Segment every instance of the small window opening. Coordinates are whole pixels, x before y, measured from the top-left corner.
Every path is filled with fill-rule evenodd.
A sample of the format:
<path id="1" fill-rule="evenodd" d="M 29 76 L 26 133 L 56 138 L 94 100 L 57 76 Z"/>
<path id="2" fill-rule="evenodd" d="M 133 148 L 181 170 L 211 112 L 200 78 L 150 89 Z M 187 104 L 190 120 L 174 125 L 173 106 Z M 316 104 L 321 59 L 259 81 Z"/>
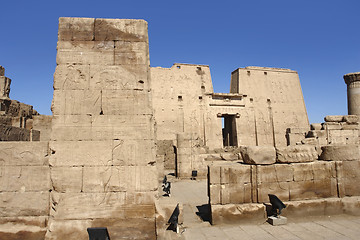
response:
<path id="1" fill-rule="evenodd" d="M 197 70 L 200 71 L 202 70 L 201 67 L 197 67 Z"/>
<path id="2" fill-rule="evenodd" d="M 264 72 L 264 75 L 267 75 L 267 72 Z"/>
<path id="3" fill-rule="evenodd" d="M 145 82 L 142 80 L 137 81 L 142 84 Z"/>
<path id="4" fill-rule="evenodd" d="M 200 101 L 202 98 L 202 96 L 199 96 Z"/>
<path id="5" fill-rule="evenodd" d="M 179 69 L 182 67 L 180 66 L 175 66 Z"/>
<path id="6" fill-rule="evenodd" d="M 182 96 L 178 96 L 178 101 L 182 101 L 182 99 L 183 101 Z"/>
<path id="7" fill-rule="evenodd" d="M 247 75 L 250 76 L 250 71 L 247 71 Z"/>

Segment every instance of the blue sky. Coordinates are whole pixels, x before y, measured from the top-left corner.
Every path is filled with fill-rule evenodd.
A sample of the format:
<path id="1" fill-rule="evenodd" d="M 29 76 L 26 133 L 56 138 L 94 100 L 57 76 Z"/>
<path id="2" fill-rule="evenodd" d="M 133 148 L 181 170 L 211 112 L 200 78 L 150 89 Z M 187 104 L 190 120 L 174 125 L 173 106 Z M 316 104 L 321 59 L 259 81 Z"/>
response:
<path id="1" fill-rule="evenodd" d="M 360 0 L 347 0 L 337 1 L 309 0 L 217 1 L 160 1 L 156 0 L 150 1 L 105 1 L 66 1 L 20 1 L 14 0 L 1 2 L 0 27 L 0 64 L 6 68 L 6 76 L 12 79 L 10 98 L 32 105 L 42 114 L 51 114 L 50 108 L 52 97 L 53 74 L 56 66 L 56 52 L 58 17 L 130 18 L 145 19 L 149 24 L 150 58 L 151 66 L 170 67 L 174 62 L 210 65 L 215 92 L 229 92 L 230 78 L 231 72 L 239 67 L 256 66 L 289 68 L 298 71 L 310 122 L 322 122 L 325 115 L 347 115 L 346 85 L 343 80 L 343 74 L 360 71 L 360 19 L 359 14 Z"/>

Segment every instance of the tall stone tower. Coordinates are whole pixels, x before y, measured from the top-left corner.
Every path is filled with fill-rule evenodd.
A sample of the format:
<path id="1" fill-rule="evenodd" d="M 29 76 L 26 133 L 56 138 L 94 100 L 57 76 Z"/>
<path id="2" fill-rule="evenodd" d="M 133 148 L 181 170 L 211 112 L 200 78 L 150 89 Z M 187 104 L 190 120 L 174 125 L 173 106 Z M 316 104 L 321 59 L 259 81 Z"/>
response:
<path id="1" fill-rule="evenodd" d="M 348 114 L 351 115 L 356 115 L 360 116 L 360 72 L 356 72 L 354 73 L 350 73 L 343 76 L 344 80 L 347 85 L 347 89 L 348 109 Z"/>
<path id="2" fill-rule="evenodd" d="M 90 227 L 107 227 L 112 239 L 155 239 L 155 206 L 154 202 L 158 184 L 155 160 L 154 125 L 150 88 L 148 40 L 147 22 L 143 20 L 119 19 L 60 18 L 57 51 L 57 65 L 54 77 L 54 93 L 52 105 L 53 119 L 50 145 L 51 155 L 49 160 L 51 168 L 50 172 L 52 185 L 50 218 L 47 239 L 88 239 L 86 229 Z"/>

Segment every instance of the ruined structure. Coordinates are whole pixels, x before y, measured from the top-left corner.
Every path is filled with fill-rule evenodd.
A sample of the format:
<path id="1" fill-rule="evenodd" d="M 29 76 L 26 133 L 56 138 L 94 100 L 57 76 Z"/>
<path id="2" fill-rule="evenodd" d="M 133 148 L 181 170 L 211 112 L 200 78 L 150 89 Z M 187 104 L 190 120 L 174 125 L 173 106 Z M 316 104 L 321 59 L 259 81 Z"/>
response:
<path id="1" fill-rule="evenodd" d="M 180 178 L 189 178 L 196 172 L 198 178 L 207 179 L 213 224 L 264 219 L 267 213 L 263 202 L 267 201 L 267 194 L 276 194 L 290 206 L 284 214 L 300 215 L 299 206 L 307 205 L 317 210 L 315 214 L 359 213 L 352 208 L 360 203 L 345 197 L 360 196 L 359 190 L 353 187 L 360 177 L 359 137 L 356 92 L 352 86 L 349 91 L 349 115 L 343 116 L 327 116 L 324 123 L 309 124 L 299 79 L 297 72 L 287 69 L 255 67 L 240 68 L 231 73 L 230 93 L 214 93 L 209 66 L 177 63 L 170 68 L 150 67 L 147 24 L 144 20 L 76 18 L 60 18 L 52 110 L 53 115 L 49 117 L 38 115 L 31 109 L 28 113 L 18 108 L 16 116 L 0 118 L 8 125 L 13 124 L 13 117 L 19 118 L 20 126 L 39 133 L 39 139 L 29 138 L 30 142 L 16 142 L 21 139 L 1 139 L 0 148 L 1 179 L 0 190 L 0 238 L 25 239 L 87 239 L 86 227 L 107 227 L 113 239 L 153 239 L 163 236 L 167 220 L 177 203 L 159 196 L 162 176 L 170 171 Z M 9 116 L 14 103 L 8 99 L 10 80 L 4 77 L 4 69 L 0 67 L 1 110 Z M 359 80 L 357 73 L 344 76 L 349 87 Z"/>

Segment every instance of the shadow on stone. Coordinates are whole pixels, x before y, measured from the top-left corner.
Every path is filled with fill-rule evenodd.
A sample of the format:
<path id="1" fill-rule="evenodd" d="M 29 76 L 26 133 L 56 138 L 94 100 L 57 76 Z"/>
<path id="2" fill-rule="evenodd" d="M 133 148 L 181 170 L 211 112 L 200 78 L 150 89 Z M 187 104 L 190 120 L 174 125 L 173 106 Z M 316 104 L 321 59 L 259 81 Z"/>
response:
<path id="1" fill-rule="evenodd" d="M 273 215 L 272 209 L 272 205 L 270 204 L 263 203 L 265 207 L 266 211 L 266 212 L 267 217 L 269 217 Z"/>
<path id="2" fill-rule="evenodd" d="M 195 213 L 200 217 L 202 221 L 211 223 L 211 214 L 210 205 L 208 204 L 202 204 L 204 205 L 196 206 L 198 210 L 199 211 Z"/>

